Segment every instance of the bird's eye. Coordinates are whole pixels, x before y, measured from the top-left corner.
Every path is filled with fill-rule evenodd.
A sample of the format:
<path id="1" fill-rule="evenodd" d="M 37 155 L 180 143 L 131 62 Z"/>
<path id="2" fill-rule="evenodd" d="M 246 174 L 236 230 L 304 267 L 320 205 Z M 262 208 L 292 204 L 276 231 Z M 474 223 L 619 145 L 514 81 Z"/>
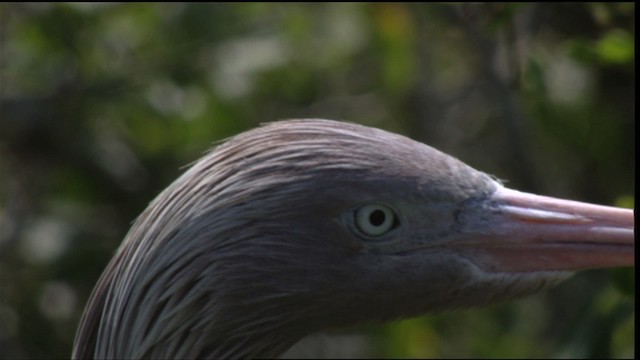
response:
<path id="1" fill-rule="evenodd" d="M 369 204 L 358 208 L 355 212 L 355 223 L 358 230 L 366 237 L 377 237 L 385 234 L 396 227 L 398 224 L 397 216 L 393 210 L 387 206 L 379 204 Z"/>

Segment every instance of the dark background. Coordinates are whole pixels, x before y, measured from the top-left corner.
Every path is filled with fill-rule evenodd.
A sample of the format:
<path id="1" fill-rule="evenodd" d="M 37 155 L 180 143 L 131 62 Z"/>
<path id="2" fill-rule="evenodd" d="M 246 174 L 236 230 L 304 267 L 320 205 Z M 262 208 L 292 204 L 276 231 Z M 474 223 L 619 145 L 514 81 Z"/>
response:
<path id="1" fill-rule="evenodd" d="M 545 4 L 181 4 L 2 4 L 0 10 L 0 357 L 69 357 L 78 320 L 92 287 L 134 219 L 156 195 L 216 141 L 272 120 L 305 117 L 342 119 L 401 133 L 429 144 L 504 180 L 511 188 L 584 201 L 633 208 L 635 187 L 635 5 L 631 3 Z M 634 276 L 633 269 L 586 271 L 550 291 L 508 304 L 424 317 L 383 326 L 357 329 L 341 345 L 349 355 L 387 357 L 634 357 Z"/>

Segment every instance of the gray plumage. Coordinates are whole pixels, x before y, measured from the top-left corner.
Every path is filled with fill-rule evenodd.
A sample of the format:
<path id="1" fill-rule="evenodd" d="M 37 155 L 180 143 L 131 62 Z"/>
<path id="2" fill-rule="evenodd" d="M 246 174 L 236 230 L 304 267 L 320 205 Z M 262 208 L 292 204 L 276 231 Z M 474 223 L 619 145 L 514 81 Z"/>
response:
<path id="1" fill-rule="evenodd" d="M 557 283 L 571 274 L 566 271 L 490 272 L 450 241 L 478 234 L 490 235 L 504 214 L 491 196 L 503 186 L 488 176 L 439 151 L 399 135 L 354 124 L 324 120 L 293 120 L 271 123 L 236 136 L 212 150 L 159 195 L 138 218 L 95 287 L 78 331 L 73 358 L 183 358 L 276 357 L 304 336 L 317 331 L 367 322 L 380 322 L 419 315 L 431 311 L 484 304 L 527 294 Z M 395 226 L 381 237 L 370 237 L 359 230 L 353 214 L 365 204 L 382 204 L 394 210 L 397 217 Z"/>

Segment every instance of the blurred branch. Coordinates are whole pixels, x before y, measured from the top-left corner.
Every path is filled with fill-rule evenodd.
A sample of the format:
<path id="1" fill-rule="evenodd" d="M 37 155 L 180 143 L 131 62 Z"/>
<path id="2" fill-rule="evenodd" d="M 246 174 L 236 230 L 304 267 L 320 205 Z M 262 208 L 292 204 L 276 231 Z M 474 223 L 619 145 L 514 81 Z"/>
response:
<path id="1" fill-rule="evenodd" d="M 447 12 L 453 23 L 459 24 L 474 47 L 474 53 L 478 54 L 480 61 L 479 76 L 485 80 L 487 85 L 492 89 L 486 93 L 493 95 L 495 102 L 501 104 L 503 124 L 507 132 L 510 146 L 509 152 L 511 161 L 510 168 L 513 168 L 517 177 L 517 181 L 530 191 L 538 191 L 540 187 L 536 167 L 532 159 L 526 126 L 527 120 L 515 95 L 511 85 L 517 82 L 509 80 L 517 77 L 517 67 L 511 60 L 510 67 L 504 70 L 509 72 L 506 76 L 499 73 L 495 60 L 499 54 L 500 41 L 498 36 L 489 36 L 488 26 L 481 21 L 483 16 L 492 11 L 492 6 L 502 6 L 491 4 L 465 4 L 458 7 L 447 7 Z M 515 41 L 516 35 L 512 26 L 513 18 L 505 20 L 508 24 L 503 26 L 507 36 L 507 41 Z M 510 46 L 512 53 L 514 47 Z M 516 55 L 511 55 L 510 60 Z"/>

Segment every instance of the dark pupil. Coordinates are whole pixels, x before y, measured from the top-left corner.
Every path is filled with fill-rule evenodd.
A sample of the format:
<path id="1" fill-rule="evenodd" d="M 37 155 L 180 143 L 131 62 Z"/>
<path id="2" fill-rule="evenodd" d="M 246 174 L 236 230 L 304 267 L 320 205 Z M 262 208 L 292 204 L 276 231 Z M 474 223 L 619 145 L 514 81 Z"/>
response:
<path id="1" fill-rule="evenodd" d="M 385 213 L 381 210 L 375 210 L 370 214 L 369 219 L 371 224 L 375 226 L 380 226 L 385 220 Z"/>

